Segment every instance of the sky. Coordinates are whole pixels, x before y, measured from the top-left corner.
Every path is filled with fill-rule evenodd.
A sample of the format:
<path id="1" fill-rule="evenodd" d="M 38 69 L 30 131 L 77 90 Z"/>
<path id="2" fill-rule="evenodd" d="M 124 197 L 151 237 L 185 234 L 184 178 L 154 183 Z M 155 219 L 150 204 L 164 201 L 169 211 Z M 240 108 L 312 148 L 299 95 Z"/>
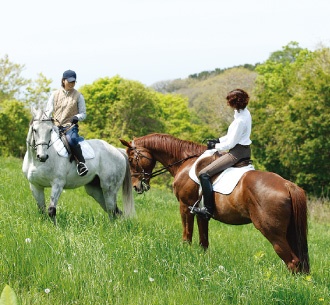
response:
<path id="1" fill-rule="evenodd" d="M 53 81 L 52 88 L 59 87 L 63 72 L 69 69 L 77 72 L 77 87 L 92 83 L 100 78 L 118 75 L 126 79 L 138 81 L 148 86 L 157 82 L 185 78 L 191 74 L 217 69 L 222 69 L 244 64 L 252 64 L 265 62 L 272 52 L 280 50 L 292 41 L 298 42 L 300 46 L 313 51 L 321 45 L 330 47 L 330 0 L 324 0 L 163 0 L 59 0 L 55 1 L 35 0 L 12 0 L 1 3 L 0 34 L 0 59 L 7 55 L 10 61 L 24 66 L 23 77 L 37 80 L 39 72 Z"/>

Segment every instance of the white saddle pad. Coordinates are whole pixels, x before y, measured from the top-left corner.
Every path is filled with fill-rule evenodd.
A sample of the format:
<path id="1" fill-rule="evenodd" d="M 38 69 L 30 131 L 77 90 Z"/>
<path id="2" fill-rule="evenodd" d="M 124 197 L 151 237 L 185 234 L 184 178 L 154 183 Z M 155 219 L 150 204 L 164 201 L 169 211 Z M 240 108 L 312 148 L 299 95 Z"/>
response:
<path id="1" fill-rule="evenodd" d="M 213 183 L 213 191 L 224 194 L 230 194 L 233 190 L 237 184 L 244 173 L 251 170 L 255 169 L 253 165 L 250 165 L 242 167 L 231 167 L 223 171 L 219 176 Z M 200 184 L 199 180 L 195 172 L 196 170 L 196 166 L 197 162 L 204 158 L 212 155 L 216 150 L 208 150 L 203 154 L 199 157 L 193 165 L 189 172 L 189 177 L 198 184 Z"/>
<path id="2" fill-rule="evenodd" d="M 58 133 L 54 131 L 52 131 L 51 138 L 51 142 L 52 142 L 55 149 L 60 156 L 65 157 L 67 158 L 69 155 L 63 143 L 59 137 Z M 85 159 L 92 159 L 95 157 L 95 153 L 93 149 L 90 144 L 86 141 L 85 140 L 81 142 L 78 143 L 81 145 L 82 152 Z"/>

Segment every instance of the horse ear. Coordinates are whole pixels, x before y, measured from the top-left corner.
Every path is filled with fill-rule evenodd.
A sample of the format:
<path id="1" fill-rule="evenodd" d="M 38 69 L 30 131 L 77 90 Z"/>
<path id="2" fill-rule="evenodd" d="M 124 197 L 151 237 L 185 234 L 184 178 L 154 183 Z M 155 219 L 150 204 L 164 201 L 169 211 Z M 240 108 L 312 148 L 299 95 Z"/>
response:
<path id="1" fill-rule="evenodd" d="M 125 146 L 129 148 L 132 148 L 130 143 L 123 139 L 119 139 L 121 143 Z"/>
<path id="2" fill-rule="evenodd" d="M 30 109 L 31 109 L 31 113 L 33 118 L 35 117 L 37 113 L 37 109 L 32 105 Z"/>

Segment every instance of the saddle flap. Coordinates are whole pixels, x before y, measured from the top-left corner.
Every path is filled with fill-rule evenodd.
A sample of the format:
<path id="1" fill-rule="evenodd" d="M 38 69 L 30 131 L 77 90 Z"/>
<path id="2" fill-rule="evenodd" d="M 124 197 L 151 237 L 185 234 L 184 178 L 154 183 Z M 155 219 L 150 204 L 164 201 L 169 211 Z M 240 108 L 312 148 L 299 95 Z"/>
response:
<path id="1" fill-rule="evenodd" d="M 65 141 L 68 146 L 65 135 L 64 135 L 60 138 L 59 134 L 54 130 L 52 131 L 51 140 L 52 142 L 54 147 L 58 154 L 62 157 L 69 157 L 70 152 L 70 148 L 69 150 L 64 143 Z M 85 140 L 81 142 L 80 143 L 83 155 L 86 160 L 95 158 L 95 153 L 89 142 Z M 66 139 L 63 141 L 64 137 Z"/>
<path id="2" fill-rule="evenodd" d="M 247 160 L 243 160 L 236 164 L 236 166 L 228 168 L 211 178 L 213 185 L 213 191 L 224 194 L 230 194 L 237 184 L 244 173 L 255 169 L 251 163 L 251 159 Z M 224 154 L 216 152 L 210 150 L 209 155 L 203 156 L 203 155 L 198 158 L 191 168 L 189 172 L 189 177 L 198 184 L 200 184 L 199 180 L 197 176 L 200 170 Z"/>

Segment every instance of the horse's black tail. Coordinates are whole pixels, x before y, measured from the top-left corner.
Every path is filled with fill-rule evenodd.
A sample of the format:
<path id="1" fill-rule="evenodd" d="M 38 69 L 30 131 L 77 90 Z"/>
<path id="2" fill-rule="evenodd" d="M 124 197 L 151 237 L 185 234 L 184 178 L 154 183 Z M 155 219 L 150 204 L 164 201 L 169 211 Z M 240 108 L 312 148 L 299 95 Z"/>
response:
<path id="1" fill-rule="evenodd" d="M 287 236 L 290 246 L 299 259 L 298 272 L 309 273 L 310 270 L 307 237 L 308 228 L 307 217 L 307 201 L 305 193 L 303 189 L 290 182 L 286 184 L 291 197 L 292 207 L 293 212 L 291 218 L 288 230 L 288 236 Z"/>

